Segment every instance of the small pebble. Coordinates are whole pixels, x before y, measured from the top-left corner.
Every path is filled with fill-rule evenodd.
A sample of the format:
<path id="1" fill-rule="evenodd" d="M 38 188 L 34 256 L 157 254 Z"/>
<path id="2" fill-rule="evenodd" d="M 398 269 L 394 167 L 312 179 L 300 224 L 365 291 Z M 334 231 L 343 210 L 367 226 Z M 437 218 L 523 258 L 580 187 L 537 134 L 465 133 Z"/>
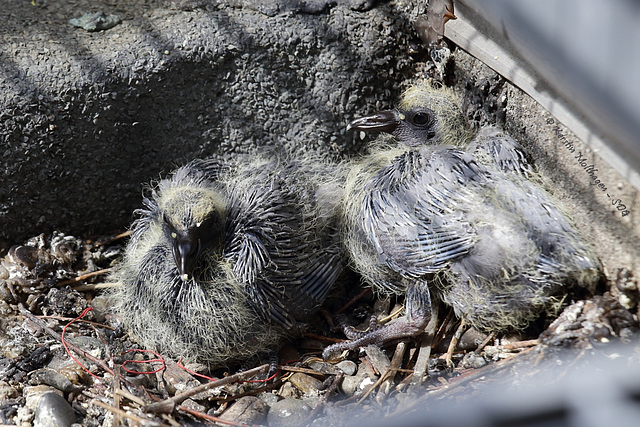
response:
<path id="1" fill-rule="evenodd" d="M 251 424 L 259 424 L 263 422 L 266 417 L 270 407 L 260 399 L 254 396 L 245 396 L 239 399 L 224 412 L 220 417 L 221 419 L 233 421 L 238 423 Z"/>
<path id="2" fill-rule="evenodd" d="M 269 426 L 281 426 L 285 427 L 301 425 L 310 413 L 312 409 L 305 403 L 298 399 L 282 399 L 270 408 L 267 418 Z"/>
<path id="3" fill-rule="evenodd" d="M 301 391 L 306 395 L 317 395 L 319 390 L 322 386 L 322 382 L 319 380 L 309 375 L 302 373 L 297 372 L 292 375 L 289 380 L 295 387 Z"/>
<path id="4" fill-rule="evenodd" d="M 471 368 L 475 369 L 480 368 L 484 366 L 488 363 L 486 359 L 480 355 L 474 352 L 466 353 L 461 362 L 461 367 L 466 368 Z"/>
<path id="5" fill-rule="evenodd" d="M 366 353 L 372 365 L 375 369 L 379 375 L 383 375 L 387 371 L 390 366 L 390 361 L 388 356 L 378 346 L 374 345 L 368 345 L 365 349 L 365 353 Z"/>
<path id="6" fill-rule="evenodd" d="M 342 391 L 345 395 L 350 396 L 361 393 L 371 385 L 378 379 L 374 377 L 365 369 L 359 369 L 355 376 L 345 376 L 342 382 L 340 387 Z"/>
<path id="7" fill-rule="evenodd" d="M 298 398 L 300 397 L 300 393 L 298 389 L 290 382 L 287 382 L 283 384 L 278 392 L 278 396 L 279 396 L 284 399 L 289 398 Z"/>
<path id="8" fill-rule="evenodd" d="M 41 398 L 45 393 L 52 392 L 62 395 L 63 394 L 52 387 L 45 385 L 37 385 L 35 386 L 28 386 L 24 387 L 23 391 L 23 395 L 25 398 L 25 407 L 30 409 L 35 410 Z"/>
<path id="9" fill-rule="evenodd" d="M 192 399 L 185 399 L 181 404 L 181 406 L 183 406 L 192 410 L 200 412 L 205 412 L 207 408 L 204 406 L 198 403 Z"/>
<path id="10" fill-rule="evenodd" d="M 66 392 L 71 392 L 81 390 L 81 387 L 75 385 L 64 375 L 52 369 L 45 368 L 34 371 L 31 375 L 32 379 L 33 379 L 41 384 L 45 384 L 53 387 L 61 391 Z"/>
<path id="11" fill-rule="evenodd" d="M 78 27 L 90 32 L 105 30 L 109 29 L 121 23 L 121 19 L 117 15 L 107 14 L 101 11 L 94 13 L 88 13 L 79 18 L 70 19 L 69 22 L 72 26 Z"/>
<path id="12" fill-rule="evenodd" d="M 181 368 L 173 361 L 169 359 L 166 361 L 165 370 L 163 376 L 168 392 L 172 394 L 178 394 L 195 387 L 199 385 L 199 382 L 190 374 L 186 370 Z"/>
<path id="13" fill-rule="evenodd" d="M 76 422 L 76 416 L 70 404 L 61 396 L 54 392 L 47 392 L 42 395 L 39 401 L 36 409 L 33 423 L 34 427 L 68 427 Z"/>
<path id="14" fill-rule="evenodd" d="M 17 390 L 12 386 L 8 383 L 4 381 L 0 381 L 0 402 L 3 402 L 9 399 L 16 398 L 19 394 Z"/>
<path id="15" fill-rule="evenodd" d="M 313 361 L 308 363 L 308 367 L 317 371 L 321 372 L 326 375 L 335 375 L 339 372 L 335 365 L 331 364 L 332 363 L 322 362 Z"/>
<path id="16" fill-rule="evenodd" d="M 278 401 L 278 396 L 275 394 L 271 392 L 265 392 L 258 394 L 258 398 L 270 407 L 274 406 Z"/>
<path id="17" fill-rule="evenodd" d="M 356 372 L 357 368 L 357 364 L 354 362 L 350 360 L 345 360 L 340 362 L 335 366 L 339 369 L 343 371 L 346 376 L 353 376 Z"/>

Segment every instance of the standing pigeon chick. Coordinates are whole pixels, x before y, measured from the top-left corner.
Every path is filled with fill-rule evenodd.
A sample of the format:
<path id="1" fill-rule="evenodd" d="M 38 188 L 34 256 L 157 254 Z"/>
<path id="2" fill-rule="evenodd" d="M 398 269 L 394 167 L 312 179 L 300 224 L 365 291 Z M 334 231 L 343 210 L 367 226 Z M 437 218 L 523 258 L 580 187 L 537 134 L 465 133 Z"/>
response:
<path id="1" fill-rule="evenodd" d="M 196 160 L 176 170 L 169 178 L 161 180 L 144 201 L 145 209 L 140 210 L 122 261 L 113 278 L 123 285 L 113 290 L 114 309 L 134 338 L 143 346 L 173 357 L 205 363 L 212 368 L 243 361 L 261 352 L 275 351 L 282 338 L 296 333 L 324 300 L 341 270 L 339 248 L 331 218 L 335 218 L 336 195 L 327 196 L 333 189 L 328 168 L 317 162 L 294 162 L 284 165 L 275 159 L 247 161 L 238 158 L 236 165 L 220 167 L 215 161 Z"/>
<path id="2" fill-rule="evenodd" d="M 369 333 L 349 333 L 352 342 L 336 344 L 325 349 L 325 358 L 337 351 L 414 335 L 423 331 L 431 316 L 431 306 L 434 296 L 453 307 L 456 314 L 478 328 L 488 330 L 501 330 L 523 327 L 545 310 L 556 308 L 569 285 L 577 285 L 593 291 L 600 277 L 601 265 L 552 197 L 529 179 L 533 173 L 515 140 L 493 129 L 484 130 L 474 139 L 467 129 L 460 111 L 448 91 L 418 86 L 406 92 L 399 108 L 351 121 L 349 128 L 387 132 L 395 137 L 395 147 L 385 138 L 387 148 L 377 147 L 353 166 L 348 177 L 343 202 L 343 237 L 353 264 L 377 293 L 405 295 L 405 317 Z"/>

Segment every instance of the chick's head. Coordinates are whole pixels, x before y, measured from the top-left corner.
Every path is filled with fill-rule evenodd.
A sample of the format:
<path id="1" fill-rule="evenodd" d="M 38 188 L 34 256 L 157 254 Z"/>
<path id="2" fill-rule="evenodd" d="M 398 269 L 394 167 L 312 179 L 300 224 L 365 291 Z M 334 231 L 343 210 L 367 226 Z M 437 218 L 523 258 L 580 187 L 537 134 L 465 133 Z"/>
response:
<path id="1" fill-rule="evenodd" d="M 354 120 L 349 124 L 347 129 L 369 130 L 390 133 L 402 144 L 413 147 L 427 144 L 462 145 L 469 139 L 470 133 L 456 97 L 451 90 L 444 88 L 436 88 L 426 85 L 418 85 L 409 89 L 403 94 L 400 104 L 396 109 L 383 111 Z"/>
<path id="2" fill-rule="evenodd" d="M 223 195 L 211 188 L 194 186 L 178 186 L 165 189 L 161 194 L 158 201 L 159 218 L 164 236 L 171 245 L 174 258 L 182 280 L 188 280 L 202 253 L 207 249 L 221 244 L 224 231 L 225 199 Z"/>

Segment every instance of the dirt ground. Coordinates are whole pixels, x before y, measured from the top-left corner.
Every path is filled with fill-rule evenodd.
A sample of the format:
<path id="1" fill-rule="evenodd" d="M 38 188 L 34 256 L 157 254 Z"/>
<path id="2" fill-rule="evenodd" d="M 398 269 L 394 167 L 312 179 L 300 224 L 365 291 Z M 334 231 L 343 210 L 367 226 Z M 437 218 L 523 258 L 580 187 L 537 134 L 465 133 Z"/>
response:
<path id="1" fill-rule="evenodd" d="M 301 14 L 287 2 L 256 3 L 271 6 L 259 12 L 253 2 L 237 2 L 235 8 L 210 2 L 103 2 L 107 11 L 124 13 L 125 26 L 145 21 L 140 38 L 155 37 L 155 43 L 171 32 L 171 24 L 191 15 L 190 35 L 201 37 L 199 50 L 168 67 L 161 47 L 144 59 L 128 56 L 129 49 L 109 51 L 110 43 L 135 45 L 135 30 L 117 42 L 114 33 L 78 33 L 62 25 L 88 2 L 62 2 L 63 8 L 37 1 L 27 13 L 0 32 L 6 55 L 14 55 L 15 73 L 3 72 L 4 107 L 16 100 L 12 110 L 1 110 L 0 127 L 9 145 L 7 156 L 22 160 L 6 161 L 10 179 L 1 198 L 5 231 L 0 276 L 0 424 L 29 425 L 46 418 L 87 426 L 126 424 L 197 425 L 220 421 L 233 425 L 385 425 L 429 420 L 435 425 L 481 424 L 504 425 L 542 414 L 560 423 L 602 408 L 599 417 L 637 396 L 638 386 L 624 380 L 637 374 L 638 287 L 636 278 L 640 263 L 640 200 L 635 190 L 526 94 L 455 46 L 444 76 L 430 60 L 411 25 L 419 7 L 401 2 L 377 4 L 304 2 L 315 14 Z M 131 365 L 126 359 L 151 359 L 144 353 L 126 354 L 137 346 L 118 330 L 100 290 L 107 270 L 117 261 L 127 237 L 120 237 L 140 201 L 140 186 L 188 158 L 206 154 L 230 155 L 270 145 L 309 144 L 302 149 L 325 150 L 332 159 L 345 158 L 366 148 L 367 141 L 347 135 L 343 126 L 355 116 L 391 106 L 408 83 L 427 79 L 447 81 L 465 101 L 465 112 L 472 126 L 499 125 L 522 143 L 552 192 L 561 200 L 603 262 L 608 279 L 599 296 L 569 300 L 558 320 L 544 319 L 519 334 L 490 336 L 471 329 L 462 336 L 450 370 L 441 357 L 456 331 L 457 321 L 442 307 L 428 363 L 428 379 L 417 385 L 412 373 L 421 356 L 421 341 L 413 340 L 381 350 L 372 346 L 330 364 L 317 357 L 323 347 L 344 337 L 330 327 L 330 317 L 356 296 L 360 297 L 344 311 L 352 322 L 364 327 L 373 312 L 380 318 L 393 313 L 399 301 L 378 299 L 362 288 L 356 274 L 345 274 L 342 288 L 333 293 L 305 336 L 286 345 L 279 357 L 284 363 L 276 378 L 262 382 L 244 382 L 264 378 L 264 369 L 255 377 L 232 370 L 208 373 L 231 383 L 175 398 L 208 382 L 166 360 L 160 372 L 149 374 L 122 373 L 125 367 L 140 371 L 160 367 L 159 362 Z M 51 67 L 64 66 L 64 57 L 51 65 L 41 59 L 44 51 L 25 52 L 27 38 L 42 41 L 42 33 L 28 31 L 43 26 L 43 15 L 72 40 L 55 46 L 76 44 L 105 67 L 78 72 L 76 78 L 102 82 L 101 90 L 81 96 L 103 94 L 109 108 L 76 99 L 81 91 L 68 89 L 69 73 L 51 73 Z M 219 30 L 210 18 L 220 12 L 245 15 L 239 25 L 250 35 L 261 20 L 300 32 L 298 42 L 249 43 L 232 30 L 219 45 L 203 36 Z M 20 64 L 31 64 L 24 75 L 41 73 L 54 79 L 46 84 L 68 90 L 50 102 L 47 94 L 17 102 Z M 278 92 L 285 83 L 276 84 L 267 64 L 281 60 L 301 77 L 290 92 L 301 95 L 291 118 L 291 98 L 254 98 L 251 93 Z M 101 160 L 91 163 L 97 149 L 101 157 L 127 150 L 127 165 Z M 62 101 L 70 106 L 64 115 L 48 121 L 46 109 Z M 63 186 L 80 185 L 71 208 L 64 208 Z M 598 178 L 608 190 L 593 185 L 581 158 L 599 169 Z M 56 131 L 77 120 L 65 133 L 78 144 L 62 146 Z M 238 71 L 243 78 L 217 85 L 215 76 Z M 351 39 L 345 44 L 328 30 L 341 26 Z M 54 180 L 47 197 L 38 197 L 42 181 Z M 41 161 L 59 146 L 61 157 L 52 163 Z M 37 406 L 46 391 L 63 397 Z M 357 61 L 337 61 L 335 55 L 361 54 Z M 69 356 L 64 346 L 74 346 L 74 353 L 91 374 Z M 186 97 L 182 106 L 171 107 L 176 92 Z M 258 105 L 253 115 L 237 115 L 248 105 Z M 27 191 L 16 197 L 16 187 L 31 179 Z M 101 229 L 101 208 L 113 215 Z M 199 108 L 216 94 L 221 95 L 215 106 Z M 176 404 L 165 413 L 152 403 Z M 248 43 L 252 48 L 233 50 L 232 43 Z M 126 78 L 108 67 L 121 64 Z M 322 22 L 324 32 L 320 38 L 313 22 Z M 627 205 L 630 214 L 622 216 L 619 203 Z M 579 379 L 592 384 L 588 395 Z M 69 56 L 70 68 L 83 63 Z M 278 49 L 292 56 L 278 58 Z M 109 143 L 95 146 L 95 138 Z M 254 71 L 243 69 L 254 61 Z M 120 112 L 130 107 L 126 119 Z"/>

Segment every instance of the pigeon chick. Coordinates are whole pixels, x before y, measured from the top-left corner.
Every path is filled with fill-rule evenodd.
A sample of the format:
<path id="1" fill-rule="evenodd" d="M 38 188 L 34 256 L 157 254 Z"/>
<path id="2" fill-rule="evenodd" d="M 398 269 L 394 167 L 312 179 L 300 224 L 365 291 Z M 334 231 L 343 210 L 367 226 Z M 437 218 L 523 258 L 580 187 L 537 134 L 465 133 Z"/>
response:
<path id="1" fill-rule="evenodd" d="M 327 347 L 323 355 L 328 358 L 333 352 L 415 335 L 423 331 L 431 316 L 432 301 L 436 298 L 453 307 L 457 316 L 480 329 L 496 331 L 523 327 L 543 311 L 556 309 L 569 286 L 577 285 L 593 291 L 600 277 L 601 265 L 555 200 L 534 181 L 533 172 L 515 140 L 494 129 L 482 130 L 475 138 L 466 127 L 461 113 L 448 91 L 419 86 L 405 92 L 399 108 L 354 120 L 348 128 L 389 132 L 394 138 L 372 148 L 371 153 L 352 165 L 347 180 L 343 201 L 343 238 L 352 263 L 377 293 L 405 295 L 405 317 L 368 333 L 345 332 L 352 341 Z"/>
<path id="2" fill-rule="evenodd" d="M 139 217 L 133 224 L 131 238 L 113 278 L 122 285 L 113 291 L 114 310 L 139 344 L 169 356 L 207 364 L 211 368 L 242 362 L 259 353 L 275 351 L 283 338 L 297 333 L 326 297 L 341 270 L 340 252 L 334 225 L 337 198 L 328 166 L 315 162 L 292 161 L 285 165 L 276 159 L 248 160 L 240 157 L 233 165 L 220 166 L 213 160 L 195 160 L 178 169 L 169 177 L 160 181 L 144 201 L 145 209 L 137 210 Z"/>

